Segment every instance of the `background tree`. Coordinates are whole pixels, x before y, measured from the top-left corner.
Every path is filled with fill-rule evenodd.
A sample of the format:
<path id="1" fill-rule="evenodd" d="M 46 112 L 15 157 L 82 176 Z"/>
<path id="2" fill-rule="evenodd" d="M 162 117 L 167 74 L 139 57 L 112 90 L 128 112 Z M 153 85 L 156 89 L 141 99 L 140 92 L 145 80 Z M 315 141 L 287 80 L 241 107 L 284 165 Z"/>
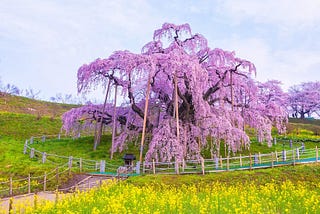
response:
<path id="1" fill-rule="evenodd" d="M 295 85 L 289 88 L 288 97 L 289 95 L 289 110 L 292 116 L 298 118 L 298 117 L 302 118 L 309 117 L 314 113 L 320 116 L 320 81 L 315 81 L 317 82 L 308 82 Z"/>
<path id="2" fill-rule="evenodd" d="M 110 94 L 114 94 L 117 88 L 120 93 L 115 93 L 115 97 L 122 96 L 122 104 L 111 111 L 112 102 L 108 102 L 107 107 L 103 112 L 99 106 L 96 114 L 89 114 L 88 123 L 96 123 L 100 121 L 108 125 L 122 127 L 112 146 L 112 152 L 123 149 L 132 136 L 138 136 L 144 129 L 149 137 L 148 148 L 145 159 L 149 160 L 153 159 L 166 161 L 195 158 L 199 158 L 201 149 L 208 144 L 208 139 L 212 139 L 211 145 L 216 145 L 223 141 L 230 152 L 235 152 L 243 146 L 248 146 L 250 142 L 249 138 L 245 132 L 244 127 L 249 126 L 257 130 L 260 139 L 271 143 L 271 129 L 273 122 L 280 128 L 285 116 L 278 111 L 274 112 L 267 111 L 265 103 L 270 104 L 270 100 L 262 100 L 258 85 L 253 79 L 252 75 L 256 72 L 255 67 L 251 62 L 236 57 L 235 53 L 216 48 L 211 50 L 207 45 L 207 41 L 201 34 L 192 34 L 189 24 L 177 25 L 165 23 L 162 27 L 154 32 L 153 40 L 143 47 L 141 54 L 135 54 L 128 51 L 116 51 L 109 57 L 105 59 L 98 59 L 91 63 L 81 66 L 78 71 L 78 89 L 79 93 L 85 93 L 100 85 L 104 86 L 111 82 Z M 63 118 L 65 131 L 71 132 L 76 128 L 80 118 L 92 111 L 87 109 L 92 107 L 82 107 L 84 112 L 73 110 L 65 114 Z M 272 103 L 276 109 L 277 102 Z"/>

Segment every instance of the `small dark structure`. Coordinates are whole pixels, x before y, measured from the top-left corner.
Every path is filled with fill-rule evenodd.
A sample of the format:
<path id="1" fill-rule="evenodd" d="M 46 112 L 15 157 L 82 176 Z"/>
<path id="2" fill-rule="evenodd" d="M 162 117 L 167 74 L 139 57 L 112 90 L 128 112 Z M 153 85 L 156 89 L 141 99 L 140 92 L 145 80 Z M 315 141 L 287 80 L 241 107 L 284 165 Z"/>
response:
<path id="1" fill-rule="evenodd" d="M 124 165 L 128 167 L 133 167 L 134 165 L 134 160 L 136 160 L 136 159 L 135 155 L 131 154 L 125 154 L 123 157 L 124 161 Z"/>

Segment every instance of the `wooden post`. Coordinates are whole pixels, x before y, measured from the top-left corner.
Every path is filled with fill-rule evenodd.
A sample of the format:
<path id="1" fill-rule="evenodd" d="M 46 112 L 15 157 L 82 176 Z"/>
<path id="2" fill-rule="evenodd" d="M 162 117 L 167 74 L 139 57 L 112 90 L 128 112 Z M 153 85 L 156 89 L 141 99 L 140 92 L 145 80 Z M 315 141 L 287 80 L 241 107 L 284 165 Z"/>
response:
<path id="1" fill-rule="evenodd" d="M 227 171 L 229 171 L 229 166 L 230 168 L 229 163 L 229 154 L 227 157 Z"/>
<path id="2" fill-rule="evenodd" d="M 179 164 L 176 158 L 175 161 L 175 170 L 176 174 L 179 174 Z"/>
<path id="3" fill-rule="evenodd" d="M 145 174 L 145 162 L 143 162 L 143 167 L 142 165 L 143 169 L 143 174 Z"/>
<path id="4" fill-rule="evenodd" d="M 46 140 L 46 136 L 44 134 L 42 137 L 42 142 L 45 142 Z"/>
<path id="5" fill-rule="evenodd" d="M 111 157 L 109 158 L 113 159 L 114 142 L 115 141 L 116 129 L 116 110 L 117 94 L 117 84 L 115 87 L 114 105 L 113 116 L 112 120 L 113 118 L 113 123 L 112 136 L 112 140 L 111 153 Z"/>
<path id="6" fill-rule="evenodd" d="M 56 167 L 56 177 L 57 187 L 59 183 L 59 169 L 60 168 Z"/>
<path id="7" fill-rule="evenodd" d="M 213 159 L 215 159 L 215 169 L 218 170 L 219 168 L 219 158 L 217 156 Z"/>
<path id="8" fill-rule="evenodd" d="M 44 178 L 44 183 L 43 190 L 45 193 L 46 189 L 47 175 L 47 174 L 45 171 Z"/>
<path id="9" fill-rule="evenodd" d="M 111 82 L 111 80 L 109 80 L 108 83 L 107 90 L 105 96 L 105 98 L 103 106 L 101 120 L 97 128 L 97 132 L 95 132 L 95 139 L 94 146 L 94 150 L 96 150 L 97 146 L 100 144 L 101 140 L 102 133 L 103 127 L 103 115 L 105 111 L 106 107 L 109 94 Z M 97 120 L 96 123 L 98 122 Z"/>
<path id="10" fill-rule="evenodd" d="M 183 158 L 182 163 L 182 172 L 186 171 L 185 170 L 185 160 Z"/>
<path id="11" fill-rule="evenodd" d="M 149 98 L 150 88 L 151 75 L 149 73 L 149 76 L 147 84 L 146 98 L 145 105 L 144 114 L 143 127 L 141 140 L 140 151 L 140 156 L 139 161 L 142 162 L 143 145 L 144 144 L 145 136 L 146 125 L 148 109 Z"/>
<path id="12" fill-rule="evenodd" d="M 33 144 L 34 140 L 34 139 L 33 135 L 30 139 L 30 144 Z"/>
<path id="13" fill-rule="evenodd" d="M 31 176 L 29 172 L 28 177 L 28 194 L 32 193 L 31 192 Z"/>
<path id="14" fill-rule="evenodd" d="M 24 146 L 23 154 L 27 154 L 28 142 L 28 140 L 26 140 Z"/>
<path id="15" fill-rule="evenodd" d="M 223 169 L 223 165 L 222 156 L 220 156 L 220 163 L 221 169 Z"/>
<path id="16" fill-rule="evenodd" d="M 79 168 L 80 174 L 82 171 L 82 167 L 83 163 L 82 162 L 82 158 L 80 158 L 79 161 Z"/>
<path id="17" fill-rule="evenodd" d="M 33 158 L 34 158 L 35 149 L 33 148 L 31 148 L 30 155 L 31 160 Z"/>
<path id="18" fill-rule="evenodd" d="M 318 154 L 318 147 L 316 145 L 316 164 L 318 161 L 318 157 L 319 159 Z"/>
<path id="19" fill-rule="evenodd" d="M 202 175 L 206 174 L 205 173 L 205 170 L 204 159 L 205 158 L 201 157 L 201 161 Z"/>
<path id="20" fill-rule="evenodd" d="M 293 148 L 292 153 L 293 166 L 295 166 L 295 150 Z"/>
<path id="21" fill-rule="evenodd" d="M 137 161 L 136 164 L 136 174 L 138 174 L 139 176 L 140 172 L 140 161 Z"/>
<path id="22" fill-rule="evenodd" d="M 239 164 L 241 168 L 242 166 L 242 157 L 240 153 L 239 160 Z"/>
<path id="23" fill-rule="evenodd" d="M 156 174 L 155 162 L 153 158 L 152 163 L 153 174 Z"/>
<path id="24" fill-rule="evenodd" d="M 105 168 L 106 162 L 105 160 L 101 160 L 100 163 L 100 173 L 104 173 L 105 172 Z"/>
<path id="25" fill-rule="evenodd" d="M 262 162 L 261 153 L 259 151 L 258 155 L 259 159 L 259 164 L 263 163 Z"/>
<path id="26" fill-rule="evenodd" d="M 44 152 L 42 154 L 42 163 L 44 164 L 46 161 L 47 154 L 48 153 Z"/>
<path id="27" fill-rule="evenodd" d="M 98 169 L 98 167 L 99 163 L 97 162 L 95 162 L 95 171 L 99 170 Z"/>
<path id="28" fill-rule="evenodd" d="M 59 132 L 58 136 L 58 140 L 62 139 L 61 138 L 61 134 Z"/>
<path id="29" fill-rule="evenodd" d="M 296 154 L 298 161 L 300 158 L 299 148 L 296 148 Z"/>
<path id="30" fill-rule="evenodd" d="M 73 163 L 73 156 L 69 156 L 68 166 L 69 170 L 69 176 L 71 176 L 71 171 Z"/>
<path id="31" fill-rule="evenodd" d="M 177 140 L 179 146 L 180 143 L 180 138 L 179 123 L 179 115 L 178 100 L 178 93 L 177 78 L 176 73 L 174 77 L 175 93 L 175 112 L 176 120 L 176 124 Z M 199 145 L 200 147 L 200 144 Z"/>
<path id="32" fill-rule="evenodd" d="M 10 176 L 9 190 L 9 195 L 12 196 L 13 194 L 13 185 L 12 182 L 13 184 L 12 177 L 13 176 Z"/>
<path id="33" fill-rule="evenodd" d="M 275 151 L 276 161 L 277 163 L 278 161 L 278 156 L 277 151 Z"/>
<path id="34" fill-rule="evenodd" d="M 271 167 L 274 168 L 274 153 L 272 151 L 271 156 Z"/>
<path id="35" fill-rule="evenodd" d="M 252 163 L 251 152 L 249 155 L 249 163 L 250 161 L 249 165 L 250 163 L 249 169 L 252 170 Z"/>

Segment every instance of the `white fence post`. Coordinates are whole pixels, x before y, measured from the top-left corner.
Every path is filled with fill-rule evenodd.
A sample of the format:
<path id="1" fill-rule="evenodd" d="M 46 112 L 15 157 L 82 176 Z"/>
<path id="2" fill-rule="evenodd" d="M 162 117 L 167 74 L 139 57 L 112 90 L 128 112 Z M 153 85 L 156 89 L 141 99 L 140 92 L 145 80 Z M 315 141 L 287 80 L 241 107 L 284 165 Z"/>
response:
<path id="1" fill-rule="evenodd" d="M 31 160 L 33 158 L 34 158 L 35 149 L 33 148 L 31 148 L 30 155 Z"/>
<path id="2" fill-rule="evenodd" d="M 100 173 L 104 173 L 105 172 L 105 168 L 106 162 L 105 160 L 101 160 L 100 163 Z"/>
<path id="3" fill-rule="evenodd" d="M 153 174 L 156 174 L 156 171 L 155 162 L 153 158 L 152 163 Z"/>
<path id="4" fill-rule="evenodd" d="M 48 153 L 44 152 L 42 154 L 42 163 L 44 164 L 46 162 L 47 154 Z"/>
<path id="5" fill-rule="evenodd" d="M 175 161 L 175 170 L 176 174 L 179 174 L 179 165 L 177 159 Z"/>
<path id="6" fill-rule="evenodd" d="M 204 175 L 205 174 L 205 170 L 204 159 L 205 158 L 201 157 L 201 162 L 202 174 Z"/>
<path id="7" fill-rule="evenodd" d="M 28 140 L 26 140 L 24 146 L 23 154 L 27 154 Z"/>
<path id="8" fill-rule="evenodd" d="M 140 174 L 140 161 L 137 161 L 136 164 L 136 174 Z"/>

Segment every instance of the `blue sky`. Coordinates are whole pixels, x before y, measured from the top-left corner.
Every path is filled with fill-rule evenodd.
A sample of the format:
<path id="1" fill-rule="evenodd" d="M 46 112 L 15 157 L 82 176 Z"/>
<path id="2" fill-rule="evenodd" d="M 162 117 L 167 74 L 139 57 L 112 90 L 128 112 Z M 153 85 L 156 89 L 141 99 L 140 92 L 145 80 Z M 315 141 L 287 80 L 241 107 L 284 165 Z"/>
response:
<path id="1" fill-rule="evenodd" d="M 30 88 L 41 91 L 40 97 L 46 99 L 58 93 L 69 94 L 76 94 L 77 70 L 82 64 L 90 62 L 97 58 L 106 58 L 115 50 L 128 50 L 132 52 L 139 53 L 143 45 L 151 40 L 155 29 L 159 29 L 164 22 L 178 24 L 189 23 L 194 33 L 200 33 L 206 37 L 211 48 L 220 48 L 236 52 L 237 56 L 253 61 L 257 68 L 257 80 L 264 81 L 275 79 L 282 81 L 284 89 L 302 82 L 320 80 L 320 0 L 205 0 L 201 1 L 181 0 L 160 1 L 152 0 L 41 0 L 0 0 L 0 75 L 2 83 L 12 83 L 23 89 Z"/>

